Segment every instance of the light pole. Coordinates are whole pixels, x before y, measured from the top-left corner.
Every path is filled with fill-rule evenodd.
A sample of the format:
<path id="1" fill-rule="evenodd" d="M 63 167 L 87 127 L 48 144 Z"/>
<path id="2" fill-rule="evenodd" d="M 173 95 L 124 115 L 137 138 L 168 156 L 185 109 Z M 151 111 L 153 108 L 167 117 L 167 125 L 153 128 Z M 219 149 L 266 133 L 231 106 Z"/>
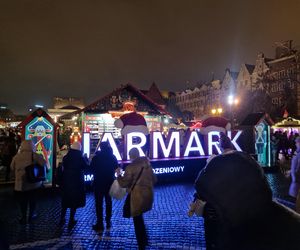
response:
<path id="1" fill-rule="evenodd" d="M 223 110 L 220 106 L 219 108 L 215 108 L 211 110 L 212 115 L 221 115 L 223 111 Z"/>
<path id="2" fill-rule="evenodd" d="M 228 101 L 230 114 L 230 121 L 231 119 L 232 129 L 233 129 L 235 124 L 234 117 L 234 107 L 232 106 L 237 106 L 239 102 L 239 99 L 233 95 L 229 95 L 228 97 Z"/>

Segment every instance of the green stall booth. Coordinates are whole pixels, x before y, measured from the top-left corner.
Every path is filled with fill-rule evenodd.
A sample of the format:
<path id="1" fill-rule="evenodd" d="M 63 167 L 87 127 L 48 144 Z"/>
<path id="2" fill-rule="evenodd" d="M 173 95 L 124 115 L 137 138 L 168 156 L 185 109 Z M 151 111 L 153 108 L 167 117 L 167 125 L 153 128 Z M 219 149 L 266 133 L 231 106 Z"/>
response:
<path id="1" fill-rule="evenodd" d="M 56 148 L 57 140 L 56 142 L 57 134 L 57 130 L 58 126 L 48 114 L 42 109 L 38 109 L 32 113 L 18 126 L 21 130 L 22 134 L 22 139 L 28 140 L 32 140 L 36 150 L 36 153 L 42 155 L 46 162 L 48 171 L 47 173 L 46 180 L 44 183 L 47 186 L 52 186 L 53 182 L 53 176 L 56 164 Z"/>
<path id="2" fill-rule="evenodd" d="M 243 150 L 253 155 L 257 160 L 260 165 L 264 167 L 269 167 L 274 166 L 275 162 L 272 156 L 271 147 L 271 140 L 270 136 L 271 132 L 271 128 L 274 124 L 273 120 L 270 117 L 267 113 L 250 113 L 244 120 L 240 125 L 240 129 L 243 130 L 243 134 L 241 138 L 241 143 Z"/>

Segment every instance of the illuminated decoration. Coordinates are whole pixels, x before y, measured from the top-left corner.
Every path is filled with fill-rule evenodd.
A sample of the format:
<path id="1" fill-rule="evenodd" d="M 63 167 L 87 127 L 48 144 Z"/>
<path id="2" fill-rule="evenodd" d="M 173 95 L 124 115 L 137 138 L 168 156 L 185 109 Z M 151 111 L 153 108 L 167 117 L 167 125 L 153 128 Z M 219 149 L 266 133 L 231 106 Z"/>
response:
<path id="1" fill-rule="evenodd" d="M 241 142 L 243 146 L 243 150 L 249 153 L 257 156 L 257 161 L 260 165 L 264 167 L 268 167 L 275 163 L 275 157 L 271 157 L 271 147 L 270 128 L 274 125 L 273 121 L 267 113 L 251 113 L 241 122 L 240 126 L 243 130 L 243 135 L 241 139 Z"/>
<path id="2" fill-rule="evenodd" d="M 212 131 L 216 131 L 225 133 L 231 129 L 231 125 L 229 121 L 226 118 L 218 116 L 212 116 L 207 118 L 202 121 L 202 127 L 199 131 L 203 134 L 207 134 Z"/>
<path id="3" fill-rule="evenodd" d="M 103 133 L 113 133 L 114 137 L 117 138 L 121 137 L 121 130 L 115 127 L 114 124 L 115 120 L 112 116 L 111 114 L 84 114 L 83 117 L 83 131 L 86 132 L 90 132 L 91 136 L 91 139 L 100 139 Z"/>
<path id="4" fill-rule="evenodd" d="M 257 159 L 259 164 L 264 165 L 268 165 L 268 161 L 267 146 L 268 130 L 268 126 L 262 122 L 262 123 L 259 124 L 255 126 L 256 130 L 255 147 L 256 152 L 258 159 Z"/>
<path id="5" fill-rule="evenodd" d="M 94 180 L 94 178 L 93 174 L 88 174 L 84 175 L 84 181 L 86 182 L 90 182 Z"/>
<path id="6" fill-rule="evenodd" d="M 143 150 L 142 149 L 146 144 L 147 138 L 146 140 L 146 136 L 143 133 L 139 132 L 133 132 L 126 135 L 125 151 L 126 153 L 127 159 L 129 159 L 129 151 L 134 148 L 137 148 L 140 156 L 145 156 L 145 154 Z M 134 143 L 134 140 L 138 140 L 139 141 L 138 143 Z"/>
<path id="7" fill-rule="evenodd" d="M 217 149 L 216 150 L 219 155 L 221 151 L 218 144 L 219 131 L 212 131 L 207 134 L 209 135 L 202 135 L 204 139 L 202 143 L 199 137 L 199 134 L 194 131 L 190 133 L 192 134 L 188 137 L 186 142 L 181 143 L 179 131 L 173 131 L 169 136 L 165 143 L 161 132 L 151 132 L 150 137 L 150 158 L 153 159 L 173 158 L 177 158 L 181 156 L 188 158 L 192 152 L 199 152 L 199 157 L 203 157 L 207 151 L 209 156 L 213 154 L 213 149 Z M 128 133 L 126 136 L 124 160 L 127 160 L 129 158 L 128 153 L 132 148 L 137 148 L 139 151 L 141 156 L 145 156 L 145 151 L 143 150 L 146 145 L 147 141 L 147 137 L 143 134 L 139 132 Z M 112 134 L 110 133 L 104 133 L 101 141 L 108 141 L 108 142 L 112 148 L 114 154 L 119 161 L 123 160 L 120 153 Z M 237 142 L 242 133 L 241 131 L 234 131 L 234 133 L 230 132 L 228 135 L 232 143 L 236 150 L 241 151 L 241 149 Z M 84 147 L 90 147 L 86 145 L 90 144 L 90 138 L 86 132 L 84 135 Z M 188 146 L 186 148 L 182 147 L 182 152 L 180 152 L 180 145 L 184 144 Z M 84 152 L 86 153 L 89 151 L 84 148 Z M 232 140 L 232 134 L 234 135 Z M 195 142 L 196 146 L 193 146 Z"/>
<path id="8" fill-rule="evenodd" d="M 185 166 L 172 166 L 170 167 L 165 167 L 153 168 L 153 173 L 157 175 L 165 174 L 182 173 L 184 172 Z M 90 182 L 94 180 L 94 178 L 93 174 L 85 174 L 84 177 L 84 181 L 86 182 Z"/>
<path id="9" fill-rule="evenodd" d="M 158 168 L 154 168 L 153 170 L 154 174 L 164 174 L 175 173 L 184 172 L 184 166 L 173 166 L 175 167 L 170 167 Z"/>
<path id="10" fill-rule="evenodd" d="M 51 181 L 52 180 L 52 176 L 53 156 L 53 145 L 54 131 L 54 127 L 48 120 L 43 117 L 36 117 L 28 123 L 25 127 L 25 139 L 28 140 L 32 140 L 33 143 L 38 154 L 42 155 L 45 160 L 47 165 L 47 169 L 51 171 L 47 174 L 47 180 Z"/>
<path id="11" fill-rule="evenodd" d="M 124 137 L 125 136 L 129 133 L 134 132 L 140 132 L 146 135 L 150 133 L 149 132 L 145 118 L 141 115 L 136 112 L 131 112 L 121 116 L 121 117 L 114 122 L 114 124 L 117 128 L 121 129 L 121 133 Z"/>
<path id="12" fill-rule="evenodd" d="M 86 154 L 89 159 L 90 153 L 90 133 L 83 133 L 83 154 Z"/>
<path id="13" fill-rule="evenodd" d="M 295 119 L 291 117 L 289 117 L 285 119 L 280 122 L 277 123 L 272 126 L 274 128 L 300 128 L 300 120 Z"/>
<path id="14" fill-rule="evenodd" d="M 214 135 L 215 137 L 219 137 L 219 132 L 215 131 L 213 131 L 208 133 L 208 154 L 211 155 L 213 154 L 213 147 L 215 147 L 219 155 L 220 153 L 221 155 L 221 151 L 218 145 L 219 144 L 218 141 L 214 141 L 213 139 Z"/>
<path id="15" fill-rule="evenodd" d="M 242 131 L 237 131 L 237 132 L 233 139 L 232 138 L 232 133 L 231 131 L 227 131 L 227 135 L 231 141 L 231 142 L 236 149 L 236 150 L 241 151 L 242 151 L 242 150 L 239 145 L 238 146 L 237 140 L 240 136 L 242 133 Z"/>
<path id="16" fill-rule="evenodd" d="M 197 122 L 190 127 L 190 129 L 198 129 L 202 128 L 202 123 L 198 121 L 199 122 Z"/>
<path id="17" fill-rule="evenodd" d="M 112 134 L 110 133 L 104 133 L 102 138 L 101 141 L 102 142 L 108 142 L 110 145 L 113 151 L 113 153 L 117 159 L 118 160 L 122 160 L 122 158 L 120 154 L 114 139 Z"/>
<path id="18" fill-rule="evenodd" d="M 72 134 L 70 136 L 70 142 L 71 144 L 75 142 L 81 142 L 81 135 L 79 131 L 79 127 L 74 127 L 73 130 Z"/>
<path id="19" fill-rule="evenodd" d="M 158 157 L 159 145 L 165 158 L 169 157 L 172 150 L 173 148 L 174 153 L 174 157 L 180 157 L 180 135 L 179 131 L 174 131 L 170 133 L 169 132 L 168 142 L 168 146 L 166 146 L 161 132 L 152 132 L 151 135 L 152 147 L 151 154 L 154 159 Z"/>
<path id="20" fill-rule="evenodd" d="M 136 111 L 135 107 L 135 103 L 131 101 L 127 101 L 123 103 L 123 111 L 126 112 L 134 112 Z"/>
<path id="21" fill-rule="evenodd" d="M 184 157 L 185 157 L 189 156 L 190 152 L 199 152 L 200 155 L 204 156 L 205 154 L 199 138 L 197 134 L 197 132 L 193 131 L 190 134 L 188 141 L 188 145 L 187 143 L 186 148 L 184 153 Z M 193 144 L 194 141 L 196 144 L 196 146 L 192 146 Z"/>

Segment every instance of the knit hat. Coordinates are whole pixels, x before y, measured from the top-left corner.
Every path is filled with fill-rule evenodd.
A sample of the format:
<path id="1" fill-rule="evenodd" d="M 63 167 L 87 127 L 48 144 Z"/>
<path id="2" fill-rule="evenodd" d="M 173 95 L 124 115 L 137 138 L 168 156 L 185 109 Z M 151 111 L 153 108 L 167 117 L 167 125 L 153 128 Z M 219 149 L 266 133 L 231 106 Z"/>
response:
<path id="1" fill-rule="evenodd" d="M 81 151 L 81 143 L 77 142 L 75 142 L 71 145 L 71 149 L 77 150 Z"/>
<path id="2" fill-rule="evenodd" d="M 140 132 L 146 135 L 149 134 L 149 131 L 144 117 L 141 115 L 135 112 L 131 112 L 123 115 L 118 119 L 116 120 L 114 124 L 116 127 L 121 129 L 121 134 L 124 135 L 125 135 L 132 132 Z"/>

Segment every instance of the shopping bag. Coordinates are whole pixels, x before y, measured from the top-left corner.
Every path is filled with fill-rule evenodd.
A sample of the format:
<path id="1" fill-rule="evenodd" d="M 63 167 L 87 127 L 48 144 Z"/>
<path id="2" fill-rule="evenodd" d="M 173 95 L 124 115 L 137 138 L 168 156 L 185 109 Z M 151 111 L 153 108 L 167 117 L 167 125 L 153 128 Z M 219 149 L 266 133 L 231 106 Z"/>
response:
<path id="1" fill-rule="evenodd" d="M 119 184 L 117 180 L 114 180 L 113 184 L 111 186 L 109 191 L 109 195 L 113 198 L 114 198 L 118 200 L 120 200 L 124 198 L 126 194 L 126 188 L 122 188 Z"/>

